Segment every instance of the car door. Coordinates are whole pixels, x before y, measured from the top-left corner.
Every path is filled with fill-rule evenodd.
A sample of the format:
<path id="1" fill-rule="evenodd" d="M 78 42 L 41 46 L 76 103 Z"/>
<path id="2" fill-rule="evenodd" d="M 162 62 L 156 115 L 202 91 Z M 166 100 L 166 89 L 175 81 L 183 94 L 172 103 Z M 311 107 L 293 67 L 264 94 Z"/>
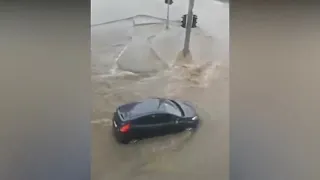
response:
<path id="1" fill-rule="evenodd" d="M 153 116 L 154 120 L 153 119 L 155 132 L 156 131 L 160 133 L 166 133 L 170 131 L 172 131 L 172 130 L 174 126 L 174 120 L 170 114 L 158 114 Z"/>
<path id="2" fill-rule="evenodd" d="M 173 115 L 171 115 L 171 120 L 172 122 L 170 128 L 171 126 L 171 129 L 175 131 L 181 129 L 181 118 L 177 116 Z"/>
<path id="3" fill-rule="evenodd" d="M 171 116 L 166 114 L 153 114 L 151 115 L 145 116 L 135 120 L 132 127 L 134 130 L 135 134 L 139 135 L 140 136 L 151 136 L 161 134 L 171 130 L 171 128 L 174 123 L 172 120 Z"/>
<path id="4" fill-rule="evenodd" d="M 132 126 L 133 132 L 138 135 L 143 135 L 149 132 L 150 131 L 152 131 L 154 124 L 152 121 L 151 116 L 142 116 L 144 117 L 140 117 L 134 120 L 133 119 Z"/>

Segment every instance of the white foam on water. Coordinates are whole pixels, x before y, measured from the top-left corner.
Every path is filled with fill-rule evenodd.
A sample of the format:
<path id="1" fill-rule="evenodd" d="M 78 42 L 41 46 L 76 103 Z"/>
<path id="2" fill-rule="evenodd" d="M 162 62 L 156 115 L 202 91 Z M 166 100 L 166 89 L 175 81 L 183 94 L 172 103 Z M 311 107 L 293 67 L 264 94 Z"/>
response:
<path id="1" fill-rule="evenodd" d="M 92 76 L 92 80 L 99 82 L 100 81 L 105 81 L 111 79 L 109 78 L 116 79 L 130 77 L 137 77 L 140 75 L 127 71 L 115 71 L 114 73 L 106 74 L 101 74 Z"/>
<path id="2" fill-rule="evenodd" d="M 102 118 L 104 119 L 99 119 L 93 120 L 89 123 L 93 124 L 97 124 L 106 126 L 111 127 L 112 125 L 112 120 L 107 118 Z"/>
<path id="3" fill-rule="evenodd" d="M 156 76 L 146 78 L 149 80 L 155 80 L 162 75 L 166 75 L 170 72 L 171 79 L 186 79 L 197 84 L 206 86 L 207 82 L 206 82 L 212 72 L 209 68 L 198 68 L 197 66 L 207 61 L 212 57 L 213 41 L 212 37 L 208 36 L 200 29 L 194 29 L 193 32 L 191 44 L 190 43 L 193 59 L 197 60 L 188 65 L 178 68 L 174 66 L 177 57 L 183 46 L 184 33 L 184 29 L 172 26 L 169 30 L 163 30 L 159 31 L 159 26 L 151 25 L 145 25 L 137 28 L 133 27 L 124 34 L 134 36 L 128 44 L 124 45 L 120 43 L 123 47 L 117 56 L 112 60 L 105 60 L 108 61 L 113 61 L 112 67 L 109 70 L 109 74 L 108 72 L 93 76 L 93 79 L 100 80 L 116 77 L 134 76 L 134 74 L 145 73 L 155 73 Z M 143 22 L 152 22 L 159 19 L 146 16 L 142 16 L 134 18 Z M 114 31 L 108 27 L 100 28 L 99 34 L 103 34 L 101 29 L 105 29 L 109 31 Z M 174 87 L 168 87 L 169 94 L 173 92 Z M 129 25 L 122 22 L 122 28 Z M 99 62 L 95 62 L 95 66 L 99 66 Z M 114 22 L 113 27 L 119 28 Z M 176 89 L 173 94 L 179 92 Z M 148 31 L 147 35 L 143 33 Z M 104 58 L 110 58 L 109 56 Z M 166 71 L 165 69 L 169 67 Z M 200 73 L 196 71 L 201 71 Z"/>
<path id="4" fill-rule="evenodd" d="M 110 71 L 111 75 L 115 75 L 116 73 L 117 68 L 118 70 L 118 61 L 119 59 L 128 47 L 128 45 L 125 45 L 124 48 L 123 48 L 115 59 L 112 67 Z"/>

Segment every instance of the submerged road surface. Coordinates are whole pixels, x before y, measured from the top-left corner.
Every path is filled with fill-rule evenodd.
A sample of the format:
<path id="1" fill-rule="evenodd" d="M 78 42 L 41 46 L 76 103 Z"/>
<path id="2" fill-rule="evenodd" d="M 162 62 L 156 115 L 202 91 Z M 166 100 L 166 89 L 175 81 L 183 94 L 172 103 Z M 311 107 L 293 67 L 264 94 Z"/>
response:
<path id="1" fill-rule="evenodd" d="M 215 35 L 201 28 L 192 29 L 191 45 L 192 58 L 182 59 L 179 53 L 183 48 L 184 30 L 173 20 L 170 30 L 165 30 L 162 19 L 146 16 L 137 16 L 111 23 L 96 26 L 92 26 L 92 80 L 93 92 L 92 139 L 92 180 L 125 180 L 129 178 L 133 180 L 193 180 L 197 179 L 206 180 L 216 179 L 221 180 L 227 180 L 229 171 L 229 120 L 228 57 L 227 36 L 222 34 Z M 194 102 L 197 107 L 203 121 L 197 133 L 184 132 L 177 134 L 143 140 L 133 144 L 125 145 L 118 144 L 114 139 L 111 133 L 111 123 L 112 113 L 118 105 L 151 96 L 170 97 L 185 99 Z M 219 26 L 226 28 L 228 22 L 221 22 L 217 20 Z"/>

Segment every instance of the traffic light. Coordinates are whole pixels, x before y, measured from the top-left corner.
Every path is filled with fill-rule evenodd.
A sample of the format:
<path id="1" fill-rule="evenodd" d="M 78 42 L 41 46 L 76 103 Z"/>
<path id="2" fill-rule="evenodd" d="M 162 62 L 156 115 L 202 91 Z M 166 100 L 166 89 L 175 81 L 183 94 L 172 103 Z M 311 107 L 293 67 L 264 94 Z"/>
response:
<path id="1" fill-rule="evenodd" d="M 198 27 L 196 26 L 197 22 L 197 18 L 198 19 L 197 15 L 193 15 L 192 26 L 192 28 Z"/>
<path id="2" fill-rule="evenodd" d="M 186 19 L 187 21 L 187 15 L 184 15 L 182 16 L 181 27 L 186 28 L 186 23 L 187 25 Z"/>
<path id="3" fill-rule="evenodd" d="M 173 0 L 165 0 L 165 4 L 169 4 L 169 5 L 173 4 Z"/>

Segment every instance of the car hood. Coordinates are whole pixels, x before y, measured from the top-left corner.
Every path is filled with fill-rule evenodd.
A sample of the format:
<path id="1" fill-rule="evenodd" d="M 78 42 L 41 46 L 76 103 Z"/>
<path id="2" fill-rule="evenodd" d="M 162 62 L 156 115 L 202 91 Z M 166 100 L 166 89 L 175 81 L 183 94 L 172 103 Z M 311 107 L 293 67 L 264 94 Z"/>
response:
<path id="1" fill-rule="evenodd" d="M 184 116 L 187 117 L 193 117 L 197 115 L 196 112 L 195 108 L 192 104 L 192 103 L 186 101 L 178 100 L 174 100 L 175 102 L 179 104 L 179 105 L 182 109 L 184 112 Z"/>

